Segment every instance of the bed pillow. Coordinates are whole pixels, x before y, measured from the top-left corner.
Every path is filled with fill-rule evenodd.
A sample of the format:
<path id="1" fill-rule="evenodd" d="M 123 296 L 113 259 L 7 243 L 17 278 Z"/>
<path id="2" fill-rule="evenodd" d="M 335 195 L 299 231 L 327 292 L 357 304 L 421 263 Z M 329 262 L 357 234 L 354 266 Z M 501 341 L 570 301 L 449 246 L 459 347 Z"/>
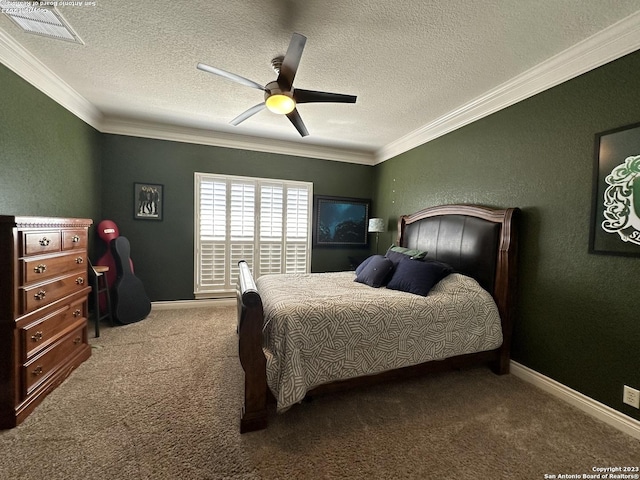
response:
<path id="1" fill-rule="evenodd" d="M 359 275 L 361 272 L 366 266 L 366 265 L 376 256 L 374 255 L 367 258 L 359 264 L 355 270 L 356 275 Z"/>
<path id="2" fill-rule="evenodd" d="M 381 255 L 375 255 L 370 257 L 365 265 L 356 276 L 355 281 L 376 288 L 383 286 L 394 266 L 394 264 L 387 258 Z"/>
<path id="3" fill-rule="evenodd" d="M 449 265 L 435 261 L 414 261 L 408 257 L 397 265 L 391 278 L 387 285 L 387 289 L 398 290 L 423 296 L 426 296 L 429 292 L 437 283 L 448 275 L 454 271 Z"/>
<path id="4" fill-rule="evenodd" d="M 411 257 L 395 251 L 393 251 L 390 249 L 386 252 L 385 257 L 387 258 L 393 262 L 394 266 L 396 266 L 402 261 L 406 259 L 412 260 L 411 259 Z"/>
<path id="5" fill-rule="evenodd" d="M 403 247 L 396 247 L 392 245 L 388 250 L 385 255 L 388 258 L 394 263 L 394 266 L 405 259 L 410 259 L 418 261 L 422 261 L 427 252 L 418 250 L 407 249 Z"/>
<path id="6" fill-rule="evenodd" d="M 392 244 L 387 251 L 387 254 L 392 253 L 396 253 L 401 254 L 415 260 L 423 260 L 426 256 L 428 252 L 423 250 L 415 249 L 411 249 L 404 247 L 397 246 Z"/>

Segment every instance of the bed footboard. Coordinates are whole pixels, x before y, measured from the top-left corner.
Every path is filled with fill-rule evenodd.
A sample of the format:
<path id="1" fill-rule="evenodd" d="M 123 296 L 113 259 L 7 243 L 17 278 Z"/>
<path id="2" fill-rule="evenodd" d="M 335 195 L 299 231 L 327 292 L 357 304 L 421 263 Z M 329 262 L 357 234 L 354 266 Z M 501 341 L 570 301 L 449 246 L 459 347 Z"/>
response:
<path id="1" fill-rule="evenodd" d="M 243 433 L 267 428 L 267 400 L 266 361 L 262 348 L 263 308 L 262 301 L 247 263 L 243 260 L 239 262 L 239 271 L 237 295 L 238 318 L 239 356 L 245 377 L 244 405 L 242 410 L 240 431 Z"/>

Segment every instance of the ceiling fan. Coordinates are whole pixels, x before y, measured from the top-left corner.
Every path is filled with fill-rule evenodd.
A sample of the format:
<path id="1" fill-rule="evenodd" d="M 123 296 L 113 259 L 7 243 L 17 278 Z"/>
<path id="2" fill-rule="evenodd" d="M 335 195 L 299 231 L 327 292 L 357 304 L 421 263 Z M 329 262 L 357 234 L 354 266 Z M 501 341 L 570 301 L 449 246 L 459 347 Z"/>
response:
<path id="1" fill-rule="evenodd" d="M 356 96 L 294 88 L 293 83 L 307 38 L 299 33 L 293 33 L 289 46 L 284 57 L 277 57 L 272 60 L 272 66 L 278 75 L 277 79 L 263 86 L 253 81 L 243 77 L 217 68 L 200 63 L 196 64 L 198 69 L 221 76 L 243 85 L 264 91 L 265 101 L 250 108 L 232 120 L 230 124 L 236 126 L 266 108 L 275 113 L 286 115 L 302 137 L 307 136 L 308 132 L 296 108 L 296 104 L 319 102 L 330 103 L 356 103 Z"/>

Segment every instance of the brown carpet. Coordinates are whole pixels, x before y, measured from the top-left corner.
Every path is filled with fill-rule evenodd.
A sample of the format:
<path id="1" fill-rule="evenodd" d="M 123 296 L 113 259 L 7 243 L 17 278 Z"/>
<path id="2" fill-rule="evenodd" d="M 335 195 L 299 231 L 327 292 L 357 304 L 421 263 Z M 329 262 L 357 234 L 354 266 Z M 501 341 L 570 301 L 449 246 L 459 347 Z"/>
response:
<path id="1" fill-rule="evenodd" d="M 237 355 L 234 307 L 154 311 L 142 323 L 103 329 L 101 338 L 91 340 L 94 355 L 76 371 L 18 428 L 0 432 L 0 479 L 116 479 L 272 479 L 355 478 L 378 479 L 543 479 L 545 474 L 591 474 L 593 467 L 640 465 L 640 442 L 556 399 L 513 376 L 496 376 L 484 368 L 443 374 L 324 397 L 298 405 L 282 415 L 272 414 L 268 430 L 241 435 L 238 430 L 243 378 Z"/>

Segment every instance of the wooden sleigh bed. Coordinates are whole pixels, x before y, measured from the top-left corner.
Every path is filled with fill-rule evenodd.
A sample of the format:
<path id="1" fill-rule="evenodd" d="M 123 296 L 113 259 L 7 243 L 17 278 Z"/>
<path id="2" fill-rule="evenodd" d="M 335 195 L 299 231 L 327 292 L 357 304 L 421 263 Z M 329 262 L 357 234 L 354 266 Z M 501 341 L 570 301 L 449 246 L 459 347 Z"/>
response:
<path id="1" fill-rule="evenodd" d="M 468 276 L 474 279 L 497 311 L 495 315 L 500 337 L 496 347 L 450 356 L 441 352 L 442 358 L 379 371 L 351 374 L 346 378 L 328 376 L 329 381 L 314 382 L 303 394 L 314 395 L 434 372 L 449 370 L 487 363 L 497 375 L 508 373 L 517 284 L 517 220 L 520 212 L 518 208 L 498 209 L 469 205 L 446 205 L 427 208 L 399 218 L 397 245 L 426 252 L 425 262 L 443 262 L 451 266 L 460 282 L 469 282 Z M 267 289 L 260 279 L 256 283 L 246 262 L 240 261 L 237 297 L 238 313 L 239 357 L 245 376 L 245 392 L 240 431 L 244 433 L 266 428 L 268 416 L 267 406 L 269 399 L 273 397 L 268 385 L 267 359 L 273 360 L 265 346 L 270 340 L 265 324 L 274 323 L 265 315 L 270 298 L 262 297 Z M 309 274 L 288 279 L 298 284 L 320 275 L 328 275 L 331 283 L 345 280 L 337 274 Z M 284 294 L 277 301 L 278 305 L 287 292 L 287 275 L 281 276 L 266 276 L 272 284 L 280 282 L 279 287 Z M 356 284 L 363 294 L 368 289 L 378 292 L 380 298 L 394 293 L 386 289 L 376 289 L 353 282 L 355 274 L 351 273 L 350 283 Z M 426 298 L 406 293 L 417 302 L 432 297 L 431 292 Z M 482 325 L 476 324 L 468 328 L 482 329 Z M 311 296 L 304 303 L 314 304 Z M 403 343 L 414 342 L 413 338 L 405 339 Z"/>

